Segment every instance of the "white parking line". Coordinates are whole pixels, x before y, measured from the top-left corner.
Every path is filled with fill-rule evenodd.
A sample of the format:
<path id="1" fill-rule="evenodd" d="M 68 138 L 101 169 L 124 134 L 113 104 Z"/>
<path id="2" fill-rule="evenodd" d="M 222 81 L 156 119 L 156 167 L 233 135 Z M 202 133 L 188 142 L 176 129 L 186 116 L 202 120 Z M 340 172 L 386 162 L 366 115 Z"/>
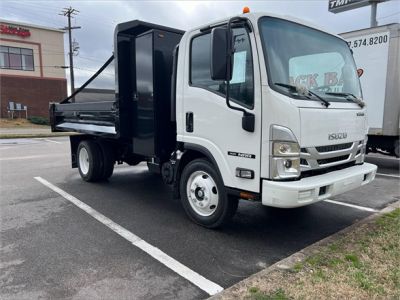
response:
<path id="1" fill-rule="evenodd" d="M 361 210 L 371 212 L 376 212 L 380 211 L 372 208 L 360 206 L 352 204 L 342 202 L 326 199 L 327 200 L 323 200 L 323 201 L 334 204 L 345 206 Z"/>
<path id="2" fill-rule="evenodd" d="M 385 160 L 389 160 L 400 161 L 400 158 L 392 157 L 377 156 L 373 155 L 367 155 L 367 158 L 381 159 Z"/>
<path id="3" fill-rule="evenodd" d="M 63 144 L 60 142 L 49 139 L 43 138 L 42 140 L 49 142 L 55 143 L 58 144 Z"/>
<path id="4" fill-rule="evenodd" d="M 400 176 L 398 175 L 387 174 L 381 173 L 376 173 L 376 175 L 387 177 L 396 178 L 400 178 Z"/>
<path id="5" fill-rule="evenodd" d="M 56 157 L 67 156 L 64 154 L 54 154 L 52 155 L 36 155 L 26 156 L 14 157 L 10 157 L 0 158 L 0 161 L 17 160 L 31 159 L 42 158 Z"/>
<path id="6" fill-rule="evenodd" d="M 167 267 L 192 283 L 210 295 L 214 295 L 223 290 L 223 287 L 209 280 L 185 266 L 159 249 L 153 246 L 131 232 L 124 228 L 86 204 L 41 177 L 33 177 L 38 181 L 63 197 L 81 209 L 119 235 L 127 240 L 133 245 L 142 250 Z"/>

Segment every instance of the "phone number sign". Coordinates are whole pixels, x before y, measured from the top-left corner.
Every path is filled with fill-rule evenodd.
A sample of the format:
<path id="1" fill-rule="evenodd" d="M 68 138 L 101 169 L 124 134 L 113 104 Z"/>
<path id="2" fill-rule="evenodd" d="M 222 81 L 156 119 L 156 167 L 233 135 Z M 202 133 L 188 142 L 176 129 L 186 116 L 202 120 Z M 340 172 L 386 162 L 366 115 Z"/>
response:
<path id="1" fill-rule="evenodd" d="M 347 39 L 347 42 L 350 48 L 352 49 L 364 47 L 377 46 L 379 45 L 388 43 L 389 39 L 389 33 L 387 32 L 385 33 L 375 34 L 351 39 Z"/>

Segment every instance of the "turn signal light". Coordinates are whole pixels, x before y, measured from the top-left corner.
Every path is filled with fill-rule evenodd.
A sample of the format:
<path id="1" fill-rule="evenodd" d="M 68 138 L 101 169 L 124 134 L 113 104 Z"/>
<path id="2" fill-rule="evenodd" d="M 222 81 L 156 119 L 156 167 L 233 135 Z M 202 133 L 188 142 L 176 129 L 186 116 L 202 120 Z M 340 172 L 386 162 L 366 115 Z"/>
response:
<path id="1" fill-rule="evenodd" d="M 253 194 L 245 192 L 240 192 L 240 198 L 243 199 L 250 200 L 254 200 L 255 198 L 255 196 Z"/>
<path id="2" fill-rule="evenodd" d="M 243 8 L 243 14 L 250 13 L 250 11 L 249 6 L 248 8 L 247 6 Z"/>

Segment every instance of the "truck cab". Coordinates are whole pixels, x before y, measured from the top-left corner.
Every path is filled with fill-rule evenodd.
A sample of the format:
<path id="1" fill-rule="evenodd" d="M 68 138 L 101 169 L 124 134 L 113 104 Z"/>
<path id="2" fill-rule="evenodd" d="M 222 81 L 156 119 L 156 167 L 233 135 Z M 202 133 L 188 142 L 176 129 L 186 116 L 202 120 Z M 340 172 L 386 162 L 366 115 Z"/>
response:
<path id="1" fill-rule="evenodd" d="M 182 38 L 179 47 L 177 86 L 177 140 L 190 148 L 201 149 L 209 155 L 217 166 L 225 186 L 240 191 L 247 191 L 242 195 L 260 199 L 264 205 L 280 207 L 298 207 L 316 202 L 368 183 L 375 177 L 376 166 L 364 162 L 367 129 L 366 110 L 344 93 L 349 93 L 361 99 L 361 91 L 356 69 L 349 47 L 341 38 L 313 28 L 300 22 L 262 14 L 246 14 L 232 26 L 233 54 L 233 68 L 230 83 L 230 104 L 244 111 L 229 108 L 225 101 L 226 81 L 213 80 L 210 67 L 212 54 L 212 28 L 222 25 L 223 21 L 189 31 Z M 242 123 L 244 113 L 254 115 L 254 131 L 244 130 Z M 329 107 L 317 97 L 289 87 L 304 86 L 329 102 Z"/>
<path id="2" fill-rule="evenodd" d="M 146 75 L 143 55 L 139 60 L 140 42 L 144 33 L 135 34 L 136 60 L 136 87 L 131 105 L 124 108 L 134 110 L 137 121 L 126 135 L 109 136 L 94 130 L 64 124 L 74 122 L 65 118 L 66 107 L 59 104 L 51 108 L 53 130 L 74 130 L 85 134 L 71 139 L 73 166 L 90 171 L 91 152 L 103 162 L 97 165 L 98 172 L 103 172 L 100 165 L 107 166 L 116 162 L 147 161 L 150 170 L 160 173 L 167 184 L 171 184 L 189 217 L 195 222 L 205 227 L 214 228 L 225 224 L 236 211 L 239 199 L 259 201 L 264 205 L 285 208 L 292 208 L 311 204 L 365 185 L 374 179 L 377 167 L 364 162 L 368 128 L 359 80 L 351 51 L 343 39 L 297 20 L 263 13 L 248 13 L 204 25 L 181 34 L 177 43 L 169 45 L 170 59 L 168 83 L 170 88 L 155 96 L 162 81 L 154 75 L 149 75 L 147 81 L 137 79 Z M 121 50 L 117 49 L 115 55 L 120 55 L 117 67 L 128 68 L 126 62 L 121 61 Z M 122 105 L 117 105 L 118 121 L 122 120 Z M 121 132 L 121 123 L 115 122 L 113 132 Z M 162 65 L 160 60 L 153 73 L 162 72 Z M 154 151 L 154 146 L 169 145 L 164 150 Z M 147 109 L 145 103 L 161 107 L 157 109 Z M 102 177 L 90 178 L 83 174 L 84 180 L 91 181 Z M 140 85 L 146 91 L 140 94 Z M 81 149 L 87 149 L 81 157 Z M 122 91 L 119 84 L 119 98 Z M 146 114 L 139 115 L 144 109 Z"/>

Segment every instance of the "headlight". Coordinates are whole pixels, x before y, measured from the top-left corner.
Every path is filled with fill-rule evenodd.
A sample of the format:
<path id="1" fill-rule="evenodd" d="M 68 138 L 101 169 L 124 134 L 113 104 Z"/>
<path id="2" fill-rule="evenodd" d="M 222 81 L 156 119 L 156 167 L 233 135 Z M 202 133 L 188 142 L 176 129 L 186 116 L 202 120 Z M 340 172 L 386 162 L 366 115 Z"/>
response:
<path id="1" fill-rule="evenodd" d="M 295 136 L 288 128 L 281 126 L 275 125 L 271 125 L 271 142 L 270 171 L 270 175 L 272 179 L 287 179 L 296 178 L 300 176 L 300 147 Z"/>
<path id="2" fill-rule="evenodd" d="M 279 157 L 294 156 L 298 156 L 300 153 L 300 148 L 297 142 L 273 142 L 273 156 Z"/>
<path id="3" fill-rule="evenodd" d="M 272 157 L 271 160 L 271 175 L 272 179 L 287 179 L 296 178 L 301 175 L 300 174 L 300 158 L 298 157 L 282 158 L 278 158 Z"/>

